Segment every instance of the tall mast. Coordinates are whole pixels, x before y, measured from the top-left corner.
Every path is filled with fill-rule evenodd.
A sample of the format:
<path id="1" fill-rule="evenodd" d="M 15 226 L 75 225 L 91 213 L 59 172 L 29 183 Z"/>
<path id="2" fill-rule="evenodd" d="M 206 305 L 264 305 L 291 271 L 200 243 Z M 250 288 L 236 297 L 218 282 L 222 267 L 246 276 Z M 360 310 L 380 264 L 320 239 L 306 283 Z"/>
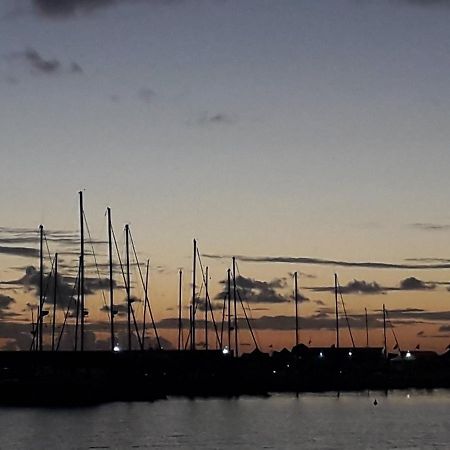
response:
<path id="1" fill-rule="evenodd" d="M 38 326 L 38 345 L 39 351 L 42 351 L 43 337 L 43 310 L 44 304 L 43 281 L 43 269 L 44 271 L 43 262 L 43 243 L 44 231 L 43 225 L 39 225 L 40 237 L 40 246 L 39 257 L 40 261 L 39 292 L 39 303 Z"/>
<path id="2" fill-rule="evenodd" d="M 178 348 L 179 352 L 181 350 L 182 340 L 182 274 L 183 274 L 181 269 L 179 270 L 179 274 L 178 305 Z"/>
<path id="3" fill-rule="evenodd" d="M 76 314 L 75 333 L 75 337 L 74 350 L 77 351 L 78 349 L 78 333 L 79 327 L 80 307 L 80 289 L 81 283 L 80 279 L 81 263 L 81 255 L 79 258 L 79 271 L 77 283 L 77 301 Z"/>
<path id="4" fill-rule="evenodd" d="M 80 320 L 81 318 L 80 327 L 80 350 L 84 352 L 84 329 L 85 307 L 85 300 L 84 277 L 84 220 L 83 197 L 83 192 L 79 190 L 79 203 L 80 225 L 80 289 L 81 313 Z"/>
<path id="5" fill-rule="evenodd" d="M 387 360 L 388 356 L 387 344 L 386 327 L 386 313 L 385 304 L 383 304 L 383 325 L 384 341 L 385 357 Z"/>
<path id="6" fill-rule="evenodd" d="M 110 311 L 110 337 L 111 351 L 114 351 L 115 344 L 114 327 L 114 295 L 113 272 L 113 258 L 112 235 L 112 227 L 111 210 L 108 206 L 107 210 L 108 228 L 108 241 L 109 263 L 109 277 Z"/>
<path id="7" fill-rule="evenodd" d="M 53 306 L 52 327 L 52 351 L 55 351 L 55 332 L 56 316 L 57 296 L 57 292 L 58 270 L 58 253 L 55 254 L 54 265 L 54 281 Z"/>
<path id="8" fill-rule="evenodd" d="M 236 264 L 235 257 L 232 258 L 233 268 L 233 291 L 234 313 L 234 324 L 235 346 L 235 356 L 237 357 L 239 356 L 238 343 L 238 331 L 237 310 L 237 302 L 236 281 Z"/>
<path id="9" fill-rule="evenodd" d="M 299 344 L 299 330 L 298 309 L 298 274 L 296 271 L 294 274 L 294 280 L 295 288 L 294 286 L 295 292 L 295 345 L 298 346 Z"/>
<path id="10" fill-rule="evenodd" d="M 227 271 L 227 303 L 228 323 L 228 347 L 231 351 L 232 346 L 231 345 L 231 271 L 229 268 Z"/>
<path id="11" fill-rule="evenodd" d="M 131 341 L 131 302 L 130 279 L 130 269 L 129 246 L 129 224 L 125 225 L 126 249 L 126 266 L 127 284 L 126 288 L 127 300 L 127 312 L 128 346 L 128 350 L 131 351 L 132 344 Z"/>
<path id="12" fill-rule="evenodd" d="M 195 350 L 196 342 L 195 332 L 196 330 L 195 316 L 196 312 L 196 266 L 197 246 L 197 242 L 195 238 L 193 241 L 193 271 L 192 294 L 192 322 L 191 324 L 192 328 L 191 335 L 191 350 Z"/>
<path id="13" fill-rule="evenodd" d="M 149 259 L 147 259 L 146 268 L 145 288 L 144 291 L 145 298 L 144 305 L 143 317 L 143 321 L 142 340 L 141 338 L 142 346 L 142 350 L 146 349 L 145 348 L 146 326 L 146 319 L 147 307 L 149 306 L 148 295 L 149 273 L 149 263 L 150 265 Z"/>
<path id="14" fill-rule="evenodd" d="M 368 319 L 367 308 L 365 308 L 365 318 L 366 336 L 366 347 L 369 347 L 369 336 Z"/>
<path id="15" fill-rule="evenodd" d="M 338 282 L 337 275 L 335 272 L 334 276 L 335 284 L 335 307 L 336 327 L 336 347 L 338 350 L 340 346 L 339 337 L 339 322 L 338 303 Z"/>
<path id="16" fill-rule="evenodd" d="M 205 273 L 206 277 L 205 284 L 205 350 L 208 350 L 208 282 L 209 272 L 209 268 L 207 265 Z"/>

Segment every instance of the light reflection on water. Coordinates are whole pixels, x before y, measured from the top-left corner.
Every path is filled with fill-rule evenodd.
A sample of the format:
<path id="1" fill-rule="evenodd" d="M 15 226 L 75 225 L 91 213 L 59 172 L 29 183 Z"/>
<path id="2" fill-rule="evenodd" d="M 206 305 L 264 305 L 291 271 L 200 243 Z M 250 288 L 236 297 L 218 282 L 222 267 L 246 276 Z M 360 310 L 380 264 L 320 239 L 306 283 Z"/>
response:
<path id="1" fill-rule="evenodd" d="M 397 391 L 387 394 L 380 392 L 360 393 L 328 394 L 301 394 L 298 399 L 293 395 L 273 395 L 269 398 L 209 399 L 190 399 L 177 398 L 151 403 L 116 403 L 84 408 L 0 408 L 0 449 L 122 449 L 135 448 L 196 449 L 309 449 L 388 448 L 450 448 L 450 391 L 446 390 L 428 391 Z M 373 405 L 376 397 L 378 404 Z"/>

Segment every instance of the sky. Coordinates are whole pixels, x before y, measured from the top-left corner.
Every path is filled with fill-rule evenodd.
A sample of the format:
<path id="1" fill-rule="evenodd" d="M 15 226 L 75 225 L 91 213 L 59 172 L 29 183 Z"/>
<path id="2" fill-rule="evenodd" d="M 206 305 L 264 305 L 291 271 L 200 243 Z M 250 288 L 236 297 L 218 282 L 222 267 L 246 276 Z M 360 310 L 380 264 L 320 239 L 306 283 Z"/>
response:
<path id="1" fill-rule="evenodd" d="M 445 205 L 449 191 L 450 93 L 450 0 L 433 0 L 160 0 L 2 0 L 0 8 L 0 152 L 2 159 L 0 245 L 0 343 L 5 348 L 29 348 L 31 313 L 37 299 L 36 273 L 39 223 L 45 226 L 50 255 L 60 252 L 61 274 L 66 277 L 58 318 L 58 327 L 76 275 L 79 234 L 78 191 L 84 190 L 85 212 L 99 267 L 98 274 L 92 255 L 86 272 L 90 280 L 88 325 L 93 347 L 107 340 L 106 287 L 107 230 L 106 207 L 111 207 L 120 253 L 124 259 L 124 224 L 129 223 L 142 265 L 150 258 L 150 294 L 154 315 L 168 346 L 175 343 L 178 271 L 182 269 L 185 318 L 192 284 L 192 239 L 197 238 L 204 268 L 209 265 L 211 297 L 219 315 L 223 283 L 233 255 L 237 257 L 240 289 L 248 304 L 262 349 L 293 346 L 293 272 L 298 271 L 301 296 L 301 340 L 312 345 L 334 344 L 334 272 L 338 277 L 357 346 L 366 344 L 363 314 L 367 307 L 371 326 L 370 345 L 383 346 L 380 310 L 385 303 L 401 347 L 444 351 L 450 340 L 450 256 L 450 216 Z M 133 263 L 133 293 L 141 301 L 143 292 L 137 268 Z M 118 268 L 115 276 L 119 303 L 125 297 Z M 242 351 L 253 348 L 249 334 L 242 329 Z M 343 319 L 342 342 L 351 345 Z M 142 314 L 142 302 L 136 302 L 137 314 Z M 195 285 L 204 293 L 200 276 Z"/>

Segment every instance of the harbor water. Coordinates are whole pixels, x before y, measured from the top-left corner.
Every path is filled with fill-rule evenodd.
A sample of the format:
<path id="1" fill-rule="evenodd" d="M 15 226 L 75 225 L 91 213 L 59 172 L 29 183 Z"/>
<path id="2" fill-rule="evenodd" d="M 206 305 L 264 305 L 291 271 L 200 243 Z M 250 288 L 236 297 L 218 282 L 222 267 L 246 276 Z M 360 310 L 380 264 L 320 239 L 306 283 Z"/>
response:
<path id="1" fill-rule="evenodd" d="M 278 394 L 267 397 L 244 397 L 228 399 L 197 399 L 175 398 L 153 402 L 113 403 L 81 408 L 29 408 L 0 407 L 0 449 L 258 449 L 332 449 L 365 448 L 382 449 L 399 448 L 403 449 L 416 448 L 421 449 L 450 448 L 450 390 L 407 391 L 344 393 L 339 396 L 335 393 L 290 395 Z"/>

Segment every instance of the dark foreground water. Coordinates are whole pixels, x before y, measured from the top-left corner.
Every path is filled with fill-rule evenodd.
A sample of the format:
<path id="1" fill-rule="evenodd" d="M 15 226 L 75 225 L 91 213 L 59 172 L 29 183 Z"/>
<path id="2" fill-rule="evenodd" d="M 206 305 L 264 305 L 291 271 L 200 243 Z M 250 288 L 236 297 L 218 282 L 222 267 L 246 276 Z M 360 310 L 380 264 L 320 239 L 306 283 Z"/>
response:
<path id="1" fill-rule="evenodd" d="M 192 400 L 176 398 L 152 403 L 115 403 L 92 407 L 70 409 L 28 408 L 0 408 L 0 449 L 126 449 L 130 448 L 199 449 L 308 449 L 401 448 L 450 448 L 450 391 L 437 390 L 432 392 L 418 391 L 398 391 L 385 394 L 380 392 L 362 393 L 344 393 L 338 398 L 336 394 L 301 394 L 298 399 L 293 395 L 274 395 L 268 398 L 210 399 Z M 378 405 L 373 404 L 376 397 Z"/>

